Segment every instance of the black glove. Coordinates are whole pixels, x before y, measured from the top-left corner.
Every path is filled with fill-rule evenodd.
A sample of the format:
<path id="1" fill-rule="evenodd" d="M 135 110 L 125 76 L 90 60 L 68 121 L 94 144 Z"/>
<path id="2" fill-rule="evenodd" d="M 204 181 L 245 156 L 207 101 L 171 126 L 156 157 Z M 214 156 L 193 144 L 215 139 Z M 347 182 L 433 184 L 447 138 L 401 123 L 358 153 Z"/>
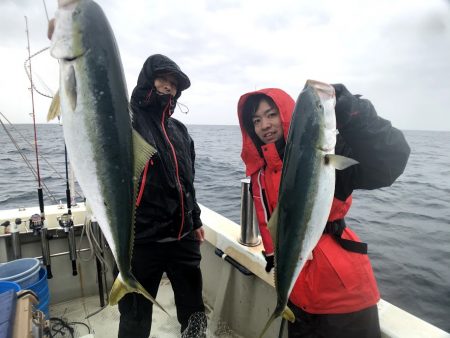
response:
<path id="1" fill-rule="evenodd" d="M 348 123 L 351 118 L 351 114 L 354 113 L 357 108 L 357 102 L 360 95 L 352 95 L 343 84 L 332 84 L 335 90 L 336 96 L 336 104 L 335 109 L 337 129 L 342 129 Z"/>
<path id="2" fill-rule="evenodd" d="M 266 264 L 265 271 L 269 273 L 274 266 L 274 255 L 266 255 L 266 252 L 264 251 L 262 251 L 262 253 L 267 263 Z"/>

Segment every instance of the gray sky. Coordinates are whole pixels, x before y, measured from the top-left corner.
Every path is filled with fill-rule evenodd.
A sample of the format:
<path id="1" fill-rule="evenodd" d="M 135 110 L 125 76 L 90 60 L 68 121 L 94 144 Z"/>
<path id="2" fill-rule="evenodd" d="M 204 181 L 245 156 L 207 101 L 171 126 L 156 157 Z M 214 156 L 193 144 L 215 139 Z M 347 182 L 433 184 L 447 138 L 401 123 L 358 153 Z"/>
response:
<path id="1" fill-rule="evenodd" d="M 158 1 L 142 0 L 119 1 L 113 0 L 98 0 L 110 22 L 119 46 L 129 91 L 133 89 L 143 62 L 150 54 L 163 53 L 175 60 L 191 79 L 192 85 L 178 100 L 189 107 L 189 114 L 184 114 L 177 110 L 174 116 L 189 124 L 237 124 L 236 105 L 241 94 L 264 87 L 280 87 L 296 99 L 307 78 L 332 83 L 343 82 L 351 92 L 363 95 L 373 102 L 379 114 L 401 129 L 438 130 L 450 130 L 450 0 L 353 0 L 323 0 L 319 1 L 295 0 L 268 1 L 264 0 Z M 48 46 L 49 42 L 46 37 L 47 21 L 43 1 L 31 0 L 0 0 L 0 111 L 14 123 L 32 123 L 29 81 L 24 70 L 24 61 L 28 57 L 24 15 L 28 17 L 32 54 Z M 58 66 L 47 50 L 32 59 L 33 76 L 38 90 L 51 94 L 58 89 Z M 36 121 L 44 124 L 51 99 L 35 94 Z M 45 0 L 49 16 L 54 17 L 57 0 Z"/>

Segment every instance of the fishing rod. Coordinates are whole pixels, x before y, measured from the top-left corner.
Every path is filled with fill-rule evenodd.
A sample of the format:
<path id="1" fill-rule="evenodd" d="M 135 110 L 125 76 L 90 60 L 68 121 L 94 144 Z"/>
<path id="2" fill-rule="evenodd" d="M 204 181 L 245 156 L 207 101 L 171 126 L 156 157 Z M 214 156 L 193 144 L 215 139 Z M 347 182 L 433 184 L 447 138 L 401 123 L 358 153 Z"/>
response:
<path id="1" fill-rule="evenodd" d="M 15 139 L 6 127 L 1 118 L 5 119 L 11 129 L 16 133 L 21 136 L 23 141 L 25 141 L 30 147 L 34 147 L 23 134 L 16 128 L 14 126 L 2 112 L 0 112 L 0 123 L 13 144 L 34 176 L 37 181 L 37 176 L 36 171 L 26 156 L 21 149 L 19 145 Z M 64 179 L 63 177 L 43 154 L 39 153 L 39 157 L 47 164 L 60 179 Z M 49 188 L 46 186 L 45 182 L 42 182 L 43 187 L 47 194 L 47 197 L 51 199 L 54 204 L 59 204 L 55 197 L 51 192 Z M 74 191 L 75 195 L 80 198 L 84 197 L 72 186 L 72 191 Z"/>
<path id="2" fill-rule="evenodd" d="M 76 256 L 76 248 L 73 219 L 71 209 L 71 195 L 69 183 L 68 160 L 67 154 L 67 150 L 66 146 L 64 147 L 65 159 L 66 186 L 66 192 L 67 206 L 68 212 L 62 215 L 58 218 L 59 224 L 64 230 L 67 233 L 69 245 L 69 253 L 70 259 L 72 263 L 72 275 L 75 276 L 77 275 Z"/>
<path id="3" fill-rule="evenodd" d="M 67 149 L 65 144 L 64 148 L 65 160 L 66 188 L 66 194 L 67 206 L 68 212 L 64 214 L 57 218 L 60 226 L 63 228 L 67 235 L 69 248 L 69 254 L 72 265 L 72 275 L 75 276 L 77 275 L 76 256 L 76 246 L 74 230 L 74 225 L 71 208 L 71 195 L 70 190 L 68 168 L 68 164 Z M 50 24 L 50 20 L 48 14 L 46 5 L 45 0 L 43 0 L 43 3 L 48 23 Z M 49 33 L 48 37 L 51 38 L 51 33 Z M 31 67 L 30 72 L 31 74 Z"/>
<path id="4" fill-rule="evenodd" d="M 40 214 L 35 214 L 30 217 L 30 227 L 35 235 L 41 234 L 41 244 L 43 263 L 46 267 L 47 271 L 47 278 L 50 279 L 53 277 L 51 269 L 49 242 L 47 234 L 47 224 L 45 216 L 43 195 L 41 182 L 38 151 L 37 133 L 35 117 L 34 102 L 34 94 L 32 74 L 31 63 L 31 57 L 29 36 L 28 23 L 27 17 L 25 16 L 27 40 L 27 47 L 29 59 L 29 65 L 28 65 L 30 72 L 29 77 L 31 86 L 30 87 L 32 106 L 32 112 L 34 132 L 34 140 L 36 160 L 36 166 L 38 185 L 38 195 Z"/>
<path id="5" fill-rule="evenodd" d="M 0 123 L 2 126 L 5 132 L 10 139 L 12 143 L 15 147 L 17 151 L 33 175 L 36 181 L 37 181 L 37 175 L 36 171 L 30 161 L 25 154 L 24 154 L 19 145 L 15 139 L 6 127 L 1 118 L 0 119 Z M 45 183 L 46 182 L 42 182 L 42 185 L 49 199 L 50 198 L 54 203 L 55 204 L 59 203 L 58 202 Z M 13 128 L 13 129 L 23 137 L 25 137 L 19 133 L 12 125 L 0 111 L 0 115 L 7 120 L 7 121 Z M 40 154 L 41 158 L 42 158 L 51 166 L 47 160 Z M 59 173 L 55 171 L 57 175 L 59 175 L 60 177 Z M 29 142 L 27 143 L 31 146 L 32 146 Z"/>

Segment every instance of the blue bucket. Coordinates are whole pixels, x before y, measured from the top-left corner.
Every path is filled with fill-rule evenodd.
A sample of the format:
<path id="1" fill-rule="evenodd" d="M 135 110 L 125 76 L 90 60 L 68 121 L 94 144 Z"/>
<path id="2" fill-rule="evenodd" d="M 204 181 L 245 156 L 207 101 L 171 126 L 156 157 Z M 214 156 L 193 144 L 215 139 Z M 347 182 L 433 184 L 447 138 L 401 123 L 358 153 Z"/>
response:
<path id="1" fill-rule="evenodd" d="M 39 302 L 36 307 L 37 309 L 41 311 L 45 314 L 46 318 L 49 318 L 49 293 L 47 276 L 47 272 L 45 268 L 41 267 L 39 271 L 39 279 L 36 283 L 29 286 L 26 288 L 32 291 L 38 296 Z"/>
<path id="2" fill-rule="evenodd" d="M 28 286 L 33 284 L 37 282 L 39 278 L 40 261 L 35 258 L 22 258 L 2 264 L 0 266 L 0 281 L 11 281 L 19 284 L 22 289 L 26 289 Z"/>
<path id="3" fill-rule="evenodd" d="M 10 290 L 15 290 L 13 291 L 17 292 L 21 290 L 20 286 L 17 283 L 9 281 L 0 281 L 0 294 L 6 292 Z"/>

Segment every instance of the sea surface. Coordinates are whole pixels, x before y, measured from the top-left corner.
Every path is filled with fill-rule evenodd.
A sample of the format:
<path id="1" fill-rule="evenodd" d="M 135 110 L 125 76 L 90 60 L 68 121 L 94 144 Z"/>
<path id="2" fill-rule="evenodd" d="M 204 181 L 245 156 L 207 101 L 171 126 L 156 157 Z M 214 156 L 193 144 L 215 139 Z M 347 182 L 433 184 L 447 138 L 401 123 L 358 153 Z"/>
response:
<path id="1" fill-rule="evenodd" d="M 383 299 L 429 322 L 450 333 L 450 132 L 418 131 L 404 131 L 412 151 L 405 172 L 391 187 L 369 191 L 354 191 L 353 205 L 346 222 L 369 246 L 369 253 Z M 187 126 L 196 144 L 196 188 L 198 201 L 209 208 L 239 223 L 241 179 L 245 178 L 244 165 L 240 158 L 241 144 L 241 134 L 238 126 L 205 126 L 192 125 Z M 0 209 L 12 209 L 37 205 L 37 181 L 29 166 L 36 168 L 33 125 L 6 125 L 7 129 L 14 139 L 15 145 L 0 125 Z M 44 157 L 39 159 L 40 176 L 53 197 L 46 196 L 45 204 L 65 203 L 65 165 L 62 126 L 54 124 L 37 125 L 38 153 Z"/>

